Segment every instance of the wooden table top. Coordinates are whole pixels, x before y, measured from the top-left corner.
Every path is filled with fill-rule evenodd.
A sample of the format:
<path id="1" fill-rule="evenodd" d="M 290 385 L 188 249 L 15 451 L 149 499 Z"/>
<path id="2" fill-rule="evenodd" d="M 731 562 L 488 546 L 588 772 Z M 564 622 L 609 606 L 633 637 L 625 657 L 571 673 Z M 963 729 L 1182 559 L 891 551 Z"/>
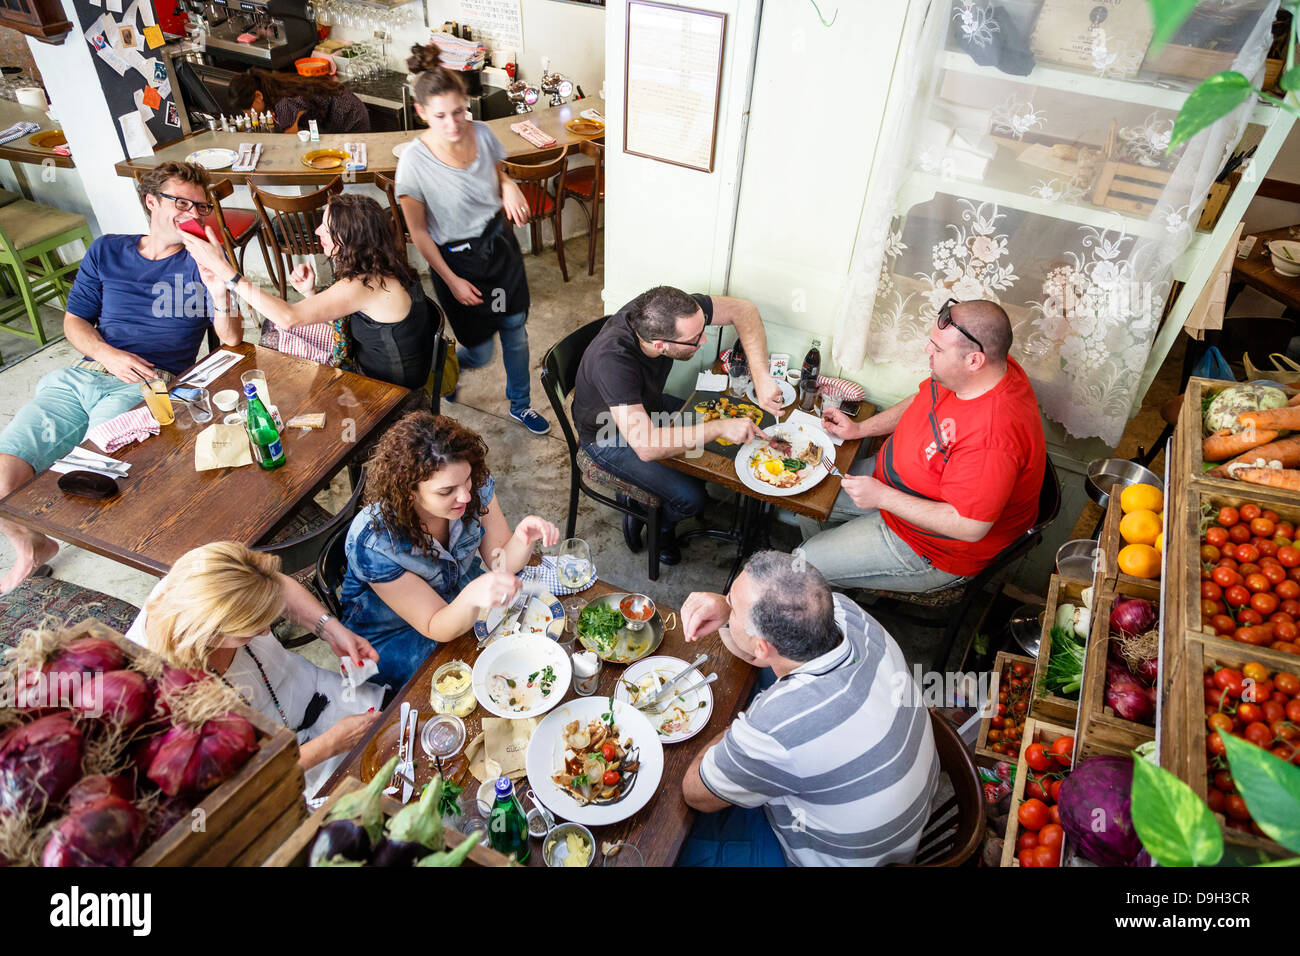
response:
<path id="1" fill-rule="evenodd" d="M 1290 308 L 1300 309 L 1300 277 L 1283 276 L 1274 269 L 1271 258 L 1265 247 L 1265 242 L 1276 239 L 1293 240 L 1290 226 L 1254 234 L 1258 238 L 1251 253 L 1246 259 L 1233 258 L 1232 282 L 1244 282 Z"/>
<path id="2" fill-rule="evenodd" d="M 19 122 L 34 122 L 40 124 L 41 129 L 37 132 L 30 133 L 0 146 L 0 159 L 29 164 L 40 165 L 48 161 L 60 168 L 74 168 L 73 158 L 55 152 L 51 149 L 36 147 L 29 142 L 30 137 L 52 130 L 61 129 L 60 124 L 51 121 L 44 111 L 0 98 L 0 129 L 6 129 Z"/>
<path id="3" fill-rule="evenodd" d="M 285 421 L 300 413 L 325 412 L 327 421 L 323 429 L 287 429 L 282 437 L 287 463 L 271 472 L 254 465 L 197 472 L 194 467 L 194 444 L 200 430 L 177 404 L 178 424 L 163 427 L 159 435 L 125 447 L 110 456 L 133 464 L 129 477 L 120 480 L 121 494 L 106 502 L 62 494 L 57 485 L 59 475 L 47 469 L 0 501 L 0 514 L 20 524 L 140 570 L 162 577 L 179 557 L 196 546 L 218 540 L 235 540 L 252 546 L 262 541 L 289 517 L 294 507 L 326 486 L 348 456 L 397 409 L 408 393 L 407 389 L 249 344 L 232 347 L 252 359 L 237 363 L 208 386 L 210 392 L 241 387 L 240 376 L 253 367 L 265 370 L 271 398 Z M 226 414 L 215 408 L 214 423 Z"/>
<path id="4" fill-rule="evenodd" d="M 706 449 L 694 457 L 688 457 L 684 454 L 665 459 L 663 463 L 681 472 L 750 497 L 819 521 L 828 520 L 841 486 L 841 478 L 830 474 L 807 492 L 791 496 L 775 496 L 758 493 L 741 483 L 736 473 L 735 459 Z M 835 456 L 836 467 L 845 474 L 858 452 L 863 439 L 843 440 L 837 448 Z M 864 399 L 854 420 L 859 422 L 875 414 L 876 407 Z M 700 393 L 693 391 L 683 407 L 688 410 L 693 407 Z M 797 407 L 797 400 L 777 418 L 783 422 Z M 720 372 L 720 363 L 715 363 L 714 372 Z"/>
<path id="5" fill-rule="evenodd" d="M 367 143 L 367 170 L 352 173 L 355 182 L 372 182 L 375 173 L 394 175 L 397 163 L 393 148 L 417 138 L 420 130 L 351 134 L 321 134 L 319 143 L 303 143 L 293 134 L 205 131 L 190 135 L 157 150 L 152 155 L 121 161 L 114 166 L 119 175 L 128 177 L 171 160 L 182 161 L 194 151 L 207 148 L 225 148 L 237 150 L 242 142 L 263 143 L 263 155 L 254 173 L 237 173 L 228 169 L 212 171 L 213 180 L 227 179 L 237 185 L 246 183 L 248 175 L 273 177 L 283 185 L 323 184 L 342 174 L 340 170 L 314 170 L 303 165 L 301 157 L 310 151 L 325 148 L 342 149 L 346 141 Z M 592 107 L 605 114 L 605 102 L 595 96 L 554 108 L 539 108 L 530 113 L 489 120 L 487 124 L 505 147 L 509 160 L 523 160 L 541 151 L 509 128 L 512 124 L 528 118 L 557 140 L 557 146 L 566 146 L 584 140 L 568 131 L 564 124 Z"/>
<path id="6" fill-rule="evenodd" d="M 686 644 L 678 613 L 675 627 L 667 631 L 654 656 L 667 655 L 690 661 L 701 652 L 710 656 L 700 669 L 701 674 L 716 672 L 719 678 L 711 685 L 715 705 L 707 725 L 687 741 L 664 745 L 664 770 L 657 792 L 648 804 L 630 818 L 616 824 L 590 827 L 598 845 L 604 842 L 629 842 L 639 849 L 647 866 L 671 866 L 676 860 L 696 814 L 682 799 L 681 783 L 692 761 L 731 721 L 747 699 L 757 678 L 757 670 L 729 653 L 716 632 Z M 369 732 L 352 750 L 319 793 L 329 793 L 346 775 L 366 779 L 361 770 L 362 759 L 372 740 L 397 721 L 403 699 L 420 712 L 421 725 L 433 715 L 430 699 L 432 673 L 445 663 L 456 659 L 473 665 L 478 653 L 475 635 L 469 633 L 449 643 L 440 645 L 400 691 Z M 626 667 L 606 663 L 602 669 L 596 696 L 610 696 Z M 416 760 L 416 792 L 434 776 L 432 762 L 421 749 Z M 460 803 L 469 816 L 476 816 L 475 801 L 479 781 L 469 774 Z M 482 717 L 491 715 L 480 705 L 464 721 L 469 743 L 481 732 Z M 579 596 L 589 600 L 621 589 L 599 580 Z M 532 839 L 528 866 L 543 866 L 541 840 Z M 379 756 L 381 763 L 396 753 L 395 745 Z M 577 697 L 571 687 L 561 702 Z M 660 605 L 661 615 L 672 609 Z M 521 800 L 527 810 L 532 806 L 527 800 Z M 522 788 L 526 778 L 516 786 Z"/>

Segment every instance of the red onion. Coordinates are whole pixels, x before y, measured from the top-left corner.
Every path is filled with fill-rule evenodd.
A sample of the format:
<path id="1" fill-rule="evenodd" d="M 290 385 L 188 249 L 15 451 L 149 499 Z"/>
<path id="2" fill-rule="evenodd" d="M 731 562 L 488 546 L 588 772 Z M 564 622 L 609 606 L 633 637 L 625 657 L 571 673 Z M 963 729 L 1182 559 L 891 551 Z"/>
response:
<path id="1" fill-rule="evenodd" d="M 125 658 L 121 649 L 112 641 L 105 638 L 88 637 L 72 641 L 59 648 L 52 659 L 45 665 L 44 670 L 48 673 L 60 671 L 73 672 L 105 672 L 121 669 L 125 663 Z"/>
<path id="2" fill-rule="evenodd" d="M 1105 703 L 1112 708 L 1117 716 L 1124 719 L 1150 725 L 1153 723 L 1156 702 L 1153 689 L 1140 685 L 1126 669 L 1108 661 L 1105 694 Z"/>
<path id="3" fill-rule="evenodd" d="M 81 775 L 82 734 L 64 711 L 12 728 L 0 736 L 0 814 L 42 812 L 45 806 L 59 802 Z"/>
<path id="4" fill-rule="evenodd" d="M 1144 599 L 1121 599 L 1113 607 L 1110 618 L 1110 627 L 1112 631 L 1126 637 L 1134 637 L 1152 630 L 1156 625 L 1158 618 L 1155 606 Z"/>
<path id="5" fill-rule="evenodd" d="M 136 856 L 146 827 L 145 817 L 135 806 L 120 797 L 104 796 L 73 809 L 56 826 L 44 850 L 42 862 L 45 867 L 92 866 L 128 866 Z"/>
<path id="6" fill-rule="evenodd" d="M 156 689 L 157 711 L 160 716 L 167 716 L 170 712 L 170 707 L 168 701 L 169 696 L 183 687 L 209 677 L 207 673 L 201 670 L 176 668 L 164 664 L 162 674 L 156 683 Z"/>
<path id="7" fill-rule="evenodd" d="M 1153 657 L 1145 659 L 1140 663 L 1135 674 L 1138 679 L 1149 685 L 1153 685 L 1156 681 L 1158 677 L 1158 658 Z"/>
<path id="8" fill-rule="evenodd" d="M 206 721 L 198 731 L 174 727 L 164 735 L 163 741 L 149 767 L 148 776 L 168 795 L 203 792 L 217 786 L 235 773 L 258 749 L 255 730 L 247 720 L 234 712 Z"/>
<path id="9" fill-rule="evenodd" d="M 134 787 L 127 777 L 98 774 L 85 777 L 78 781 L 67 793 L 67 806 L 72 809 L 101 798 L 111 796 L 130 801 L 134 796 Z"/>
<path id="10" fill-rule="evenodd" d="M 83 687 L 77 707 L 84 715 L 99 717 L 129 730 L 137 725 L 152 713 L 154 705 L 153 696 L 143 675 L 131 670 L 115 670 L 101 676 L 97 675 Z"/>
<path id="11" fill-rule="evenodd" d="M 163 798 L 156 811 L 150 819 L 149 826 L 144 839 L 144 845 L 149 846 L 166 833 L 177 823 L 190 817 L 195 805 L 194 801 L 182 796 Z"/>
<path id="12" fill-rule="evenodd" d="M 136 779 L 138 784 L 143 781 L 152 762 L 164 740 L 165 732 L 161 732 L 149 737 L 134 745 L 133 752 L 133 762 L 135 767 Z"/>

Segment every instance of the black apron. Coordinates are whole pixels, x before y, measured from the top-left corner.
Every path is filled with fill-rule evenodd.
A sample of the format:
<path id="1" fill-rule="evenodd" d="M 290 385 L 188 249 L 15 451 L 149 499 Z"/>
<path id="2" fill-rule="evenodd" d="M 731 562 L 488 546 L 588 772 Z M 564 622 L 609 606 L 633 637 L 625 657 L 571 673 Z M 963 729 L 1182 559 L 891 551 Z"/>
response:
<path id="1" fill-rule="evenodd" d="M 486 341 L 498 332 L 505 317 L 529 310 L 530 300 L 521 249 L 511 226 L 503 213 L 498 213 L 487 225 L 480 236 L 441 244 L 438 248 L 448 266 L 455 275 L 473 284 L 480 291 L 482 303 L 468 307 L 460 303 L 436 271 L 430 270 L 434 289 L 459 343 L 470 348 Z"/>

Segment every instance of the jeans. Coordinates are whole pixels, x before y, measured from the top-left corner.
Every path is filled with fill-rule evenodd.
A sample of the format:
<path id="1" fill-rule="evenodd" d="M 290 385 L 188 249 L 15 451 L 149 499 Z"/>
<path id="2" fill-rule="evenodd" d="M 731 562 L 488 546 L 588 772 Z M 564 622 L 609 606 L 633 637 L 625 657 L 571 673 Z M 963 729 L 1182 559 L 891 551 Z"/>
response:
<path id="1" fill-rule="evenodd" d="M 819 570 L 831 584 L 843 587 L 894 590 L 915 593 L 943 588 L 965 579 L 936 568 L 910 548 L 885 522 L 879 510 L 858 508 L 846 492 L 841 489 L 826 526 L 805 518 L 799 518 L 805 539 L 801 549 L 807 561 Z M 854 463 L 848 471 L 853 475 L 870 475 L 874 470 L 874 456 Z"/>
<path id="2" fill-rule="evenodd" d="M 26 461 L 39 474 L 81 442 L 89 429 L 141 404 L 143 399 L 139 383 L 125 383 L 111 375 L 87 369 L 66 368 L 48 372 L 38 382 L 32 400 L 21 408 L 0 437 L 0 453 L 12 455 Z"/>
<path id="3" fill-rule="evenodd" d="M 661 500 L 661 512 L 664 524 L 670 528 L 683 520 L 701 513 L 708 503 L 709 499 L 705 483 L 701 480 L 684 474 L 656 461 L 642 461 L 631 447 L 624 443 L 610 446 L 591 443 L 582 445 L 584 451 L 602 468 L 623 479 L 657 495 Z"/>
<path id="4" fill-rule="evenodd" d="M 530 378 L 528 338 L 526 328 L 527 312 L 519 312 L 504 318 L 499 333 L 501 340 L 506 376 L 506 393 L 512 414 L 520 415 L 530 407 Z M 457 357 L 462 369 L 482 368 L 492 360 L 494 353 L 494 340 L 490 338 L 473 347 L 458 346 Z"/>
<path id="5" fill-rule="evenodd" d="M 687 867 L 783 867 L 787 865 L 781 846 L 761 808 L 746 808 L 731 806 L 717 812 L 698 815 L 680 853 L 676 866 Z"/>

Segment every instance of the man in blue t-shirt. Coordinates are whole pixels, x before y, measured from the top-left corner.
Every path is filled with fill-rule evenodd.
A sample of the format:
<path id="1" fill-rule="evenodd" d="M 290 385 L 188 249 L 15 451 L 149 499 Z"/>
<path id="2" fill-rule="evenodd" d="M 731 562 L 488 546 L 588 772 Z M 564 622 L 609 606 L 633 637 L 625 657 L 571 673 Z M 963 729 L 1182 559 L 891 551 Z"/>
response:
<path id="1" fill-rule="evenodd" d="M 203 275 L 181 241 L 183 223 L 208 215 L 206 170 L 194 164 L 167 162 L 142 175 L 138 189 L 150 222 L 148 235 L 104 235 L 92 243 L 81 262 L 66 304 L 64 336 L 85 358 L 71 367 L 48 373 L 38 382 L 35 394 L 0 435 L 0 499 L 80 444 L 89 429 L 141 403 L 141 381 L 160 377 L 166 381 L 193 363 L 210 324 L 224 345 L 242 342 L 242 322 L 223 286 L 210 271 Z M 58 545 L 50 538 L 8 521 L 0 520 L 0 530 L 15 547 L 16 563 L 0 582 L 0 595 L 13 588 L 56 553 Z"/>

